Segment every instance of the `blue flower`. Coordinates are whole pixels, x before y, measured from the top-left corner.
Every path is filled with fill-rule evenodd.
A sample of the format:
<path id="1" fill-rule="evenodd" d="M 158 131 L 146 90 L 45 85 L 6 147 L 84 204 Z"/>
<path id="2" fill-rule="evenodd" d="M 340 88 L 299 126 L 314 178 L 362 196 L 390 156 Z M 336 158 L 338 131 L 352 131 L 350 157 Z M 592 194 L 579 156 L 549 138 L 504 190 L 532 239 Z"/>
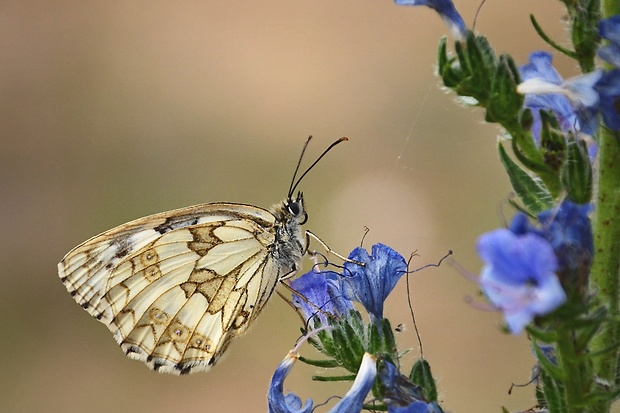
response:
<path id="1" fill-rule="evenodd" d="M 328 412 L 331 413 L 346 413 L 361 412 L 364 400 L 372 387 L 374 383 L 377 371 L 376 370 L 376 358 L 369 353 L 365 353 L 353 384 L 352 386 L 343 399 Z"/>
<path id="2" fill-rule="evenodd" d="M 563 131 L 578 131 L 591 136 L 598 126 L 598 117 L 599 95 L 594 87 L 604 74 L 600 69 L 596 71 L 564 80 L 552 66 L 552 54 L 541 51 L 537 51 L 530 54 L 530 62 L 518 68 L 523 82 L 516 87 L 518 92 L 526 95 L 524 105 L 531 110 L 534 117 L 534 124 L 531 130 L 535 138 L 540 139 L 541 123 L 539 110 L 551 110 L 554 114 Z"/>
<path id="3" fill-rule="evenodd" d="M 611 129 L 615 131 L 620 130 L 620 15 L 616 15 L 604 20 L 599 21 L 599 33 L 601 37 L 609 41 L 609 43 L 599 48 L 598 54 L 600 58 L 616 68 L 605 72 L 595 88 L 600 97 L 600 111 L 606 125 Z"/>
<path id="4" fill-rule="evenodd" d="M 291 287 L 304 297 L 304 300 L 296 294 L 293 295 L 293 302 L 295 306 L 301 310 L 304 318 L 309 321 L 311 329 L 314 329 L 314 316 L 318 317 L 322 325 L 328 325 L 326 313 L 337 317 L 342 315 L 347 316 L 349 311 L 353 309 L 352 302 L 346 298 L 340 289 L 340 285 L 336 278 L 335 274 L 328 272 L 317 272 L 311 271 L 289 282 Z"/>
<path id="5" fill-rule="evenodd" d="M 292 392 L 284 395 L 283 384 L 285 379 L 288 375 L 298 357 L 296 352 L 290 352 L 277 368 L 272 378 L 268 394 L 268 408 L 269 413 L 311 413 L 313 403 L 311 399 L 308 399 L 303 407 L 300 398 Z"/>
<path id="6" fill-rule="evenodd" d="M 604 72 L 603 76 L 596 84 L 595 89 L 598 93 L 600 98 L 600 103 L 599 108 L 605 124 L 611 129 L 615 131 L 620 131 L 620 69 L 615 69 L 613 70 Z"/>
<path id="7" fill-rule="evenodd" d="M 308 399 L 303 407 L 301 401 L 298 396 L 293 393 L 284 394 L 283 389 L 283 384 L 298 357 L 297 352 L 291 351 L 280 364 L 273 375 L 268 394 L 268 403 L 269 413 L 311 413 L 313 404 L 312 400 Z M 376 357 L 366 352 L 363 357 L 356 377 L 352 386 L 345 396 L 328 413 L 346 413 L 361 412 L 363 403 L 368 393 L 373 386 L 376 375 Z"/>
<path id="8" fill-rule="evenodd" d="M 592 211 L 591 205 L 579 205 L 569 201 L 565 201 L 558 208 L 542 212 L 539 217 L 542 229 L 537 231 L 541 236 L 547 240 L 553 249 L 558 261 L 558 267 L 556 272 L 567 287 L 574 288 L 585 287 L 587 283 L 587 276 L 593 260 L 594 246 L 591 224 L 588 214 Z"/>
<path id="9" fill-rule="evenodd" d="M 598 52 L 600 58 L 619 69 L 620 67 L 620 15 L 616 15 L 606 19 L 604 19 L 599 22 L 599 35 L 603 38 L 608 40 L 609 44 L 601 47 Z"/>
<path id="10" fill-rule="evenodd" d="M 464 41 L 466 37 L 466 32 L 467 32 L 465 23 L 453 4 L 452 0 L 394 0 L 397 5 L 426 6 L 436 11 L 440 16 L 451 32 L 454 38 L 459 41 Z"/>
<path id="11" fill-rule="evenodd" d="M 507 229 L 500 229 L 481 235 L 477 246 L 479 254 L 485 263 L 479 281 L 482 289 L 492 304 L 502 311 L 509 330 L 514 334 L 519 334 L 536 316 L 549 314 L 566 301 L 566 295 L 555 272 L 558 265 L 554 251 L 550 243 L 539 235 L 532 233 L 518 235 Z"/>
<path id="12" fill-rule="evenodd" d="M 401 407 L 394 407 L 388 406 L 388 413 L 441 413 L 443 412 L 436 403 L 427 403 L 419 401 L 416 401 L 407 406 Z"/>
<path id="13" fill-rule="evenodd" d="M 364 266 L 351 262 L 345 262 L 343 274 L 340 278 L 341 288 L 350 299 L 360 302 L 370 314 L 371 318 L 376 321 L 383 318 L 383 303 L 400 278 L 408 269 L 404 258 L 388 246 L 381 244 L 374 244 L 371 255 L 363 248 L 356 248 L 349 255 L 350 260 L 364 263 Z"/>
<path id="14" fill-rule="evenodd" d="M 386 361 L 380 375 L 381 381 L 384 387 L 384 401 L 388 406 L 388 413 L 437 413 L 442 412 L 441 408 L 434 403 L 428 403 L 424 400 L 422 389 L 411 381 L 409 378 L 400 373 L 396 367 L 391 363 Z"/>

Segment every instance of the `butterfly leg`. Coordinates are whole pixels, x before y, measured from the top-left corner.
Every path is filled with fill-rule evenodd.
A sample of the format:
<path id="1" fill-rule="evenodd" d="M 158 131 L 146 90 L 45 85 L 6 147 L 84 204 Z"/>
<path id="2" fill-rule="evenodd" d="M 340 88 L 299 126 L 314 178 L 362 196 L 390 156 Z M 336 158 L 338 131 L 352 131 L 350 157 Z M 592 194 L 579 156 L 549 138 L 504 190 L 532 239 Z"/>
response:
<path id="1" fill-rule="evenodd" d="M 341 255 L 333 250 L 321 239 L 316 235 L 307 229 L 305 232 L 306 238 L 306 248 L 308 248 L 310 243 L 310 238 L 312 238 L 318 242 L 326 251 L 329 254 L 331 254 L 339 258 L 345 262 L 353 263 L 359 265 L 364 266 L 365 264 L 361 262 L 354 260 L 349 259 Z M 314 256 L 315 254 L 313 251 L 312 255 Z"/>

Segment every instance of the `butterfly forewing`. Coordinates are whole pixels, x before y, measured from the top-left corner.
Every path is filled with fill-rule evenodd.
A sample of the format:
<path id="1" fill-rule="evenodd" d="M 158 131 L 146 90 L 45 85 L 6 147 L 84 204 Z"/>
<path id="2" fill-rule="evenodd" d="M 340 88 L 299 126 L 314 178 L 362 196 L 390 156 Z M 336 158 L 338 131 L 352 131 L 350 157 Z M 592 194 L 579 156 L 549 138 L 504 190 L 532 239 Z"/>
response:
<path id="1" fill-rule="evenodd" d="M 244 332 L 267 302 L 280 278 L 296 270 L 305 249 L 305 240 L 299 225 L 303 213 L 292 214 L 286 207 L 274 207 L 272 212 L 253 206 L 237 204 L 204 204 L 138 219 L 105 232 L 85 242 L 68 253 L 58 265 L 60 276 L 68 291 L 83 308 L 106 325 L 128 356 L 145 362 L 155 370 L 179 374 L 206 370 L 220 357 L 232 338 Z"/>

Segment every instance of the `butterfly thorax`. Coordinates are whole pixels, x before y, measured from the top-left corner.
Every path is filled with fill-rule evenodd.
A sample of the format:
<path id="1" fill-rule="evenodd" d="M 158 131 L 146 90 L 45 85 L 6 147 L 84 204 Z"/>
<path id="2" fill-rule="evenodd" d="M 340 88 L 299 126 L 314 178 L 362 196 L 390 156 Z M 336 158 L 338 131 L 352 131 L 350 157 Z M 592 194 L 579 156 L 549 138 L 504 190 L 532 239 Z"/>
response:
<path id="1" fill-rule="evenodd" d="M 307 249 L 306 238 L 301 226 L 307 221 L 307 215 L 303 206 L 303 198 L 300 193 L 296 199 L 288 199 L 284 203 L 275 205 L 269 211 L 274 215 L 276 223 L 275 228 L 275 244 L 272 249 L 272 254 L 275 262 L 278 262 L 283 268 L 281 275 L 286 275 L 297 270 L 300 262 Z"/>

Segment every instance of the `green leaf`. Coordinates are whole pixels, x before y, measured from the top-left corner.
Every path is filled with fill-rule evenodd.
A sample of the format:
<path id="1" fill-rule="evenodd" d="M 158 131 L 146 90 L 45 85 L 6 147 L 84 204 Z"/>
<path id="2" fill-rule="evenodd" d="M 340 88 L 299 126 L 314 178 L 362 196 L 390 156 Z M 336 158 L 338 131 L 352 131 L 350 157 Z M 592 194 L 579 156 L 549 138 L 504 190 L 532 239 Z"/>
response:
<path id="1" fill-rule="evenodd" d="M 436 383 L 434 377 L 432 376 L 430 364 L 424 359 L 419 359 L 413 366 L 409 376 L 412 382 L 420 386 L 424 391 L 424 393 L 428 401 L 437 401 L 438 396 Z"/>
<path id="2" fill-rule="evenodd" d="M 515 192 L 521 199 L 527 209 L 534 215 L 551 208 L 553 205 L 553 199 L 547 189 L 542 182 L 535 180 L 519 167 L 507 154 L 501 143 L 499 143 L 498 148 L 500 159 L 507 172 L 513 188 Z"/>
<path id="3" fill-rule="evenodd" d="M 530 18 L 531 22 L 539 36 L 548 44 L 555 49 L 569 57 L 576 59 L 577 55 L 575 52 L 565 48 L 560 45 L 551 39 L 544 31 L 535 18 L 531 13 Z"/>

